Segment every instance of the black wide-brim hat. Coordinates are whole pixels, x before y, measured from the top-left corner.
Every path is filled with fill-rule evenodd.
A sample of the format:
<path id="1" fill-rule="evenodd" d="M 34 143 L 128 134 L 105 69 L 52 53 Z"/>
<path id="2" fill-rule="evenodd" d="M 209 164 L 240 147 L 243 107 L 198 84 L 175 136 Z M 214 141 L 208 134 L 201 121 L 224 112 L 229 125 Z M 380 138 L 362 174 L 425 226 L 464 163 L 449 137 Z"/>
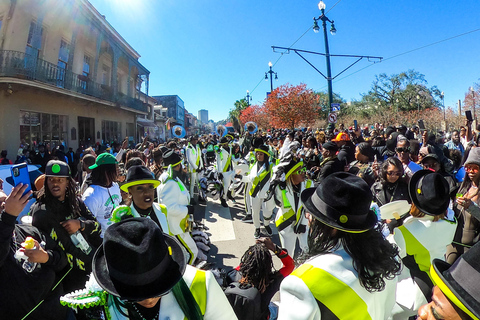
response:
<path id="1" fill-rule="evenodd" d="M 169 150 L 163 153 L 163 167 L 166 168 L 170 165 L 172 165 L 173 168 L 182 162 L 182 157 L 177 153 L 173 150 Z"/>
<path id="2" fill-rule="evenodd" d="M 430 269 L 430 274 L 435 285 L 444 293 L 446 297 L 460 309 L 469 315 L 473 319 L 480 319 L 480 255 L 480 243 L 478 243 L 471 248 L 457 259 L 455 263 L 451 265 L 440 259 L 434 259 Z"/>
<path id="3" fill-rule="evenodd" d="M 146 167 L 142 165 L 137 165 L 129 168 L 127 174 L 125 182 L 120 188 L 120 189 L 128 193 L 128 188 L 135 185 L 146 184 L 153 184 L 155 188 L 160 185 L 160 181 L 154 178 L 153 173 Z"/>
<path id="4" fill-rule="evenodd" d="M 421 211 L 428 215 L 438 215 L 446 212 L 450 201 L 449 192 L 449 185 L 445 178 L 438 173 L 436 173 L 430 170 L 418 170 L 411 178 L 409 184 L 409 195 L 414 205 Z"/>
<path id="5" fill-rule="evenodd" d="M 368 185 L 364 180 L 354 175 L 347 172 L 338 172 L 329 175 L 321 182 L 317 188 L 309 188 L 304 190 L 301 194 L 301 199 L 308 212 L 321 222 L 333 228 L 350 233 L 359 233 L 367 231 L 373 228 L 378 221 L 377 216 L 370 208 L 372 200 L 372 194 Z"/>
<path id="6" fill-rule="evenodd" d="M 125 300 L 139 301 L 163 295 L 169 292 L 182 277 L 186 267 L 186 260 L 183 249 L 176 239 L 164 233 L 153 220 L 146 218 L 130 218 L 111 225 L 105 232 L 103 243 L 97 250 L 93 259 L 93 273 L 96 280 L 101 287 L 110 294 Z"/>

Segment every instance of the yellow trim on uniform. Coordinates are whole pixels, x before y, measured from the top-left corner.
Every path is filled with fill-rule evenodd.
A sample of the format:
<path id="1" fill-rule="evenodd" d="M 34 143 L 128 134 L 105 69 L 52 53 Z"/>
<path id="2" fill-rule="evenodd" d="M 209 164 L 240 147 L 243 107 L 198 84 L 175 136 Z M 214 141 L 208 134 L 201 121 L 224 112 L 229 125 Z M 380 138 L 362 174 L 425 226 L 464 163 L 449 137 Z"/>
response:
<path id="1" fill-rule="evenodd" d="M 480 320 L 480 319 L 473 314 L 455 295 L 442 279 L 440 277 L 437 273 L 433 265 L 431 265 L 430 268 L 430 272 L 431 278 L 434 284 L 439 287 L 440 290 L 444 293 L 447 298 L 451 300 L 454 304 L 467 314 L 473 319 L 476 320 Z"/>
<path id="2" fill-rule="evenodd" d="M 342 281 L 326 271 L 309 264 L 302 264 L 299 268 L 292 272 L 292 275 L 301 279 L 307 286 L 315 298 L 324 305 L 339 319 L 373 320 L 368 312 L 368 307 L 366 303 L 352 288 Z"/>
<path id="3" fill-rule="evenodd" d="M 430 276 L 430 270 L 431 264 L 430 253 L 411 233 L 404 225 L 397 227 L 401 232 L 405 240 L 407 254 L 413 256 L 416 263 L 418 264 L 420 271 L 426 272 Z"/>
<path id="4" fill-rule="evenodd" d="M 270 157 L 270 154 L 268 152 L 261 149 L 254 149 L 255 152 L 263 152 L 265 154 L 269 157 Z"/>
<path id="5" fill-rule="evenodd" d="M 160 181 L 158 180 L 152 179 L 150 180 L 138 180 L 126 183 L 121 186 L 120 187 L 121 190 L 128 193 L 128 188 L 132 186 L 143 184 L 153 184 L 156 189 L 160 184 Z"/>
<path id="6" fill-rule="evenodd" d="M 181 160 L 180 161 L 176 163 L 171 165 L 172 167 L 172 168 L 182 163 L 183 159 Z M 167 168 L 170 166 L 163 166 L 163 168 Z"/>
<path id="7" fill-rule="evenodd" d="M 191 284 L 190 289 L 191 292 L 200 308 L 202 315 L 205 315 L 206 311 L 207 301 L 206 276 L 206 272 L 202 270 L 197 270 L 194 278 Z"/>
<path id="8" fill-rule="evenodd" d="M 193 262 L 194 255 L 190 248 L 189 247 L 185 242 L 180 236 L 181 235 L 176 235 L 177 240 L 179 241 L 186 250 L 189 253 L 190 257 L 187 263 L 191 265 L 192 265 L 194 261 Z"/>
<path id="9" fill-rule="evenodd" d="M 293 168 L 289 170 L 285 176 L 285 179 L 289 179 L 287 178 L 301 166 L 303 165 L 303 161 L 300 161 L 296 164 L 295 164 Z"/>

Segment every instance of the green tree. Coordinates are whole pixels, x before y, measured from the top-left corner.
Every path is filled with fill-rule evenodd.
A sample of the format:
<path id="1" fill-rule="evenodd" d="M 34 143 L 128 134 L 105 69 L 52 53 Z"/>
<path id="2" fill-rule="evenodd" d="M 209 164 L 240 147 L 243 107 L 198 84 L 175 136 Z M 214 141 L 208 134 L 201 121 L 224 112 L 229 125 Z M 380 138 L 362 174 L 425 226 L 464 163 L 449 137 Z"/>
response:
<path id="1" fill-rule="evenodd" d="M 435 86 L 427 87 L 427 82 L 424 75 L 414 70 L 408 70 L 408 71 L 388 76 L 384 73 L 376 76 L 371 89 L 368 93 L 363 95 L 361 100 L 356 105 L 362 112 L 373 113 L 380 111 L 383 109 L 392 107 L 398 111 L 422 110 L 433 108 L 441 108 L 441 91 Z"/>
<path id="2" fill-rule="evenodd" d="M 329 93 L 321 91 L 323 92 L 316 92 L 319 98 L 319 118 L 321 119 L 325 119 L 327 118 L 329 113 L 331 112 L 328 103 L 328 94 Z M 333 95 L 333 99 L 332 103 L 340 103 L 340 114 L 341 116 L 344 112 L 344 111 L 347 106 L 346 102 L 340 95 L 340 94 L 334 92 Z"/>
<path id="3" fill-rule="evenodd" d="M 244 99 L 240 99 L 235 102 L 234 105 L 233 109 L 230 109 L 228 119 L 232 122 L 234 129 L 238 132 L 242 132 L 242 124 L 240 120 L 240 115 L 242 111 L 248 107 L 248 102 Z"/>

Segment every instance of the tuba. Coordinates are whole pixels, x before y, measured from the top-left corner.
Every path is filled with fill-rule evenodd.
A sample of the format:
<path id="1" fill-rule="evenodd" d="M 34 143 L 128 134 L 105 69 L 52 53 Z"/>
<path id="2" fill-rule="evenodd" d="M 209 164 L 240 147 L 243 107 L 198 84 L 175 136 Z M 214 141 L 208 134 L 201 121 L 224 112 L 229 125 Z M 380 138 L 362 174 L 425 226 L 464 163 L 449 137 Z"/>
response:
<path id="1" fill-rule="evenodd" d="M 250 121 L 245 124 L 244 129 L 245 131 L 253 135 L 254 134 L 258 131 L 258 127 L 256 123 L 252 121 Z"/>
<path id="2" fill-rule="evenodd" d="M 183 126 L 177 125 L 176 125 L 172 127 L 172 135 L 176 138 L 184 138 L 186 134 L 186 131 Z"/>
<path id="3" fill-rule="evenodd" d="M 227 128 L 223 125 L 217 125 L 215 129 L 215 133 L 220 137 L 222 137 L 226 136 L 228 132 Z"/>

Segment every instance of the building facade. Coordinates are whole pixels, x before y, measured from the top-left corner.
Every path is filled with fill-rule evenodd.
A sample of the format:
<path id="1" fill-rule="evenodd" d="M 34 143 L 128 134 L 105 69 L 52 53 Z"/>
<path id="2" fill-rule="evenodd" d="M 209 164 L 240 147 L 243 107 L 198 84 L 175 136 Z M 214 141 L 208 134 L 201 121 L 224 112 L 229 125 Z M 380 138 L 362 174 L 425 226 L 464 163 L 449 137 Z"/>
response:
<path id="1" fill-rule="evenodd" d="M 61 144 L 75 149 L 80 146 L 120 142 L 127 136 L 132 140 L 138 137 L 137 117 L 147 118 L 153 114 L 153 107 L 149 106 L 148 93 L 149 71 L 138 62 L 140 56 L 87 0 L 49 0 L 39 1 L 18 0 L 0 2 L 0 146 L 11 154 L 15 154 L 21 142 L 34 148 L 40 143 L 49 144 L 51 149 Z"/>
<path id="2" fill-rule="evenodd" d="M 202 109 L 198 111 L 198 119 L 201 123 L 202 124 L 207 124 L 209 119 L 208 118 L 208 110 Z"/>
<path id="3" fill-rule="evenodd" d="M 177 125 L 185 126 L 185 112 L 184 101 L 177 95 L 163 95 L 161 96 L 153 96 L 154 99 L 157 100 L 158 104 L 164 106 L 162 107 L 167 108 L 167 117 L 170 119 L 174 119 L 174 122 L 170 122 L 170 126 Z"/>

